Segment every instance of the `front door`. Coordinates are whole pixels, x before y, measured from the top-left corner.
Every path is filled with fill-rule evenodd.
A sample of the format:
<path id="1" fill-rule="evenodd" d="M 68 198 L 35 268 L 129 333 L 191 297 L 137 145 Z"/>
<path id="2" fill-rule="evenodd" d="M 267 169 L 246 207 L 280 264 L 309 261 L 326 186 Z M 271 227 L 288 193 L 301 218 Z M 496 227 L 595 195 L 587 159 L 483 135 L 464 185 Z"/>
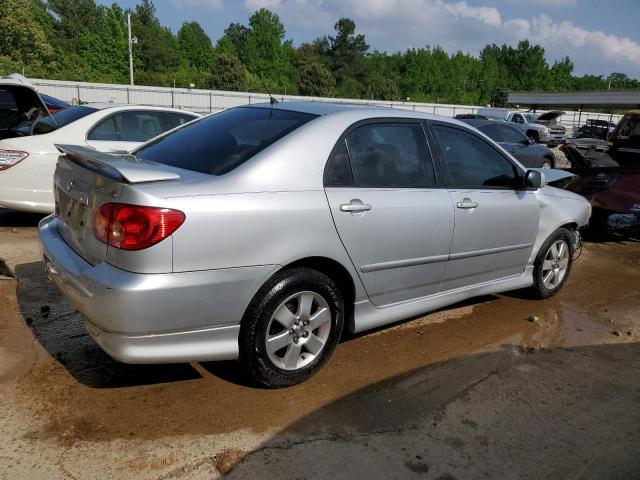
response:
<path id="1" fill-rule="evenodd" d="M 426 296 L 437 292 L 448 258 L 453 232 L 453 209 L 448 191 L 437 186 L 433 165 L 422 124 L 418 121 L 400 121 L 394 120 L 362 124 L 350 129 L 334 150 L 325 173 L 325 190 L 338 233 L 354 265 L 373 304 L 381 306 Z"/>
<path id="2" fill-rule="evenodd" d="M 522 174 L 512 162 L 489 142 L 467 129 L 435 123 L 433 127 L 436 136 L 445 173 L 446 180 L 455 214 L 455 225 L 450 257 L 443 279 L 441 291 L 445 291 L 488 282 L 523 273 L 533 248 L 538 229 L 540 206 L 534 192 L 518 188 Z"/>

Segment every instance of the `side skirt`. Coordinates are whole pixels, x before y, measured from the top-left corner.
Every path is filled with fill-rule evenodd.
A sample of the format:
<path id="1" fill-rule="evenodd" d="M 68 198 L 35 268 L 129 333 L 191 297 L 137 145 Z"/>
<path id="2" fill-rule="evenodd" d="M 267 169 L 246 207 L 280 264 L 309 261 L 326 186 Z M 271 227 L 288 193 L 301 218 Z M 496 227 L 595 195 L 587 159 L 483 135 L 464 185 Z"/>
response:
<path id="1" fill-rule="evenodd" d="M 354 333 L 358 333 L 442 308 L 474 297 L 525 288 L 533 285 L 533 266 L 527 266 L 522 274 L 508 277 L 494 281 L 461 288 L 428 296 L 422 298 L 380 307 L 374 306 L 368 299 L 355 304 L 353 326 L 350 330 Z"/>

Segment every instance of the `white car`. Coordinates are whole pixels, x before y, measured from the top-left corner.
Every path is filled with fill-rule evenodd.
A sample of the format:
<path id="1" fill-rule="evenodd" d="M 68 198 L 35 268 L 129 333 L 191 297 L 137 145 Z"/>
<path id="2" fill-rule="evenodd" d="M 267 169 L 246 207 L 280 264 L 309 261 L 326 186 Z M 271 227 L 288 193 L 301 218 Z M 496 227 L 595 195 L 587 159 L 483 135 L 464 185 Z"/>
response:
<path id="1" fill-rule="evenodd" d="M 49 116 L 48 112 L 34 121 L 29 119 L 9 125 L 0 139 L 0 207 L 32 212 L 49 213 L 54 212 L 53 177 L 59 153 L 54 144 L 71 144 L 88 146 L 103 152 L 121 152 L 128 151 L 165 132 L 199 117 L 194 113 L 164 107 L 104 104 L 87 104 L 67 108 Z M 0 101 L 2 96 L 2 84 L 0 84 Z M 4 97 L 4 105 L 11 104 Z"/>

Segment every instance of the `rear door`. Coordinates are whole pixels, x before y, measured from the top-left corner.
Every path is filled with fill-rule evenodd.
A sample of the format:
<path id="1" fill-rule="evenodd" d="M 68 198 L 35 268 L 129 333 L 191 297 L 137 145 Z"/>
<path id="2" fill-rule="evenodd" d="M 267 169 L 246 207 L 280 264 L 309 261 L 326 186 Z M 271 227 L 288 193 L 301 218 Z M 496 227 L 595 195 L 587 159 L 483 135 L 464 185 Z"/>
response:
<path id="1" fill-rule="evenodd" d="M 426 296 L 437 292 L 448 257 L 453 231 L 453 209 L 448 192 L 439 186 L 423 125 L 420 121 L 391 119 L 364 122 L 351 127 L 335 147 L 325 172 L 325 189 L 337 231 L 361 279 L 371 301 L 378 306 L 386 305 Z"/>
<path id="2" fill-rule="evenodd" d="M 490 143 L 469 129 L 434 121 L 432 126 L 437 142 L 440 158 L 455 214 L 455 225 L 450 257 L 440 290 L 445 291 L 491 281 L 522 273 L 532 251 L 538 228 L 540 207 L 538 201 L 532 192 L 518 188 L 520 173 L 512 162 Z"/>

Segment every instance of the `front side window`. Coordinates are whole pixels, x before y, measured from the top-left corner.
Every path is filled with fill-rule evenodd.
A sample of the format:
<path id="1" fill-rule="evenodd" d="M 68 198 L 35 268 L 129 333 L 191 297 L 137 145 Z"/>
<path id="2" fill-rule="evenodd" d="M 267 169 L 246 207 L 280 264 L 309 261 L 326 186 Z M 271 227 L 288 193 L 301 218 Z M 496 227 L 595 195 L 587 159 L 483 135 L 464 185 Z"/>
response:
<path id="1" fill-rule="evenodd" d="M 435 186 L 435 175 L 424 132 L 421 125 L 417 123 L 377 123 L 360 126 L 348 134 L 346 139 L 356 184 L 361 187 L 383 188 L 388 187 L 409 187 L 422 188 Z"/>
<path id="2" fill-rule="evenodd" d="M 517 114 L 512 117 L 512 122 L 514 123 L 523 124 L 525 123 L 523 118 L 521 115 Z"/>
<path id="3" fill-rule="evenodd" d="M 506 125 L 499 125 L 498 127 L 504 139 L 504 142 L 508 143 L 529 144 L 526 136 L 516 129 Z"/>
<path id="4" fill-rule="evenodd" d="M 298 128 L 317 117 L 316 115 L 273 108 L 251 107 L 238 107 L 205 117 L 174 131 L 143 146 L 133 153 L 140 158 L 197 172 L 215 175 L 222 175 L 234 169 L 266 148 Z"/>
<path id="5" fill-rule="evenodd" d="M 477 136 L 461 129 L 435 125 L 434 129 L 436 133 L 438 142 L 441 148 L 447 173 L 448 185 L 454 188 L 472 188 L 476 189 L 491 188 L 514 188 L 517 183 L 517 171 L 513 165 L 493 147 Z"/>

